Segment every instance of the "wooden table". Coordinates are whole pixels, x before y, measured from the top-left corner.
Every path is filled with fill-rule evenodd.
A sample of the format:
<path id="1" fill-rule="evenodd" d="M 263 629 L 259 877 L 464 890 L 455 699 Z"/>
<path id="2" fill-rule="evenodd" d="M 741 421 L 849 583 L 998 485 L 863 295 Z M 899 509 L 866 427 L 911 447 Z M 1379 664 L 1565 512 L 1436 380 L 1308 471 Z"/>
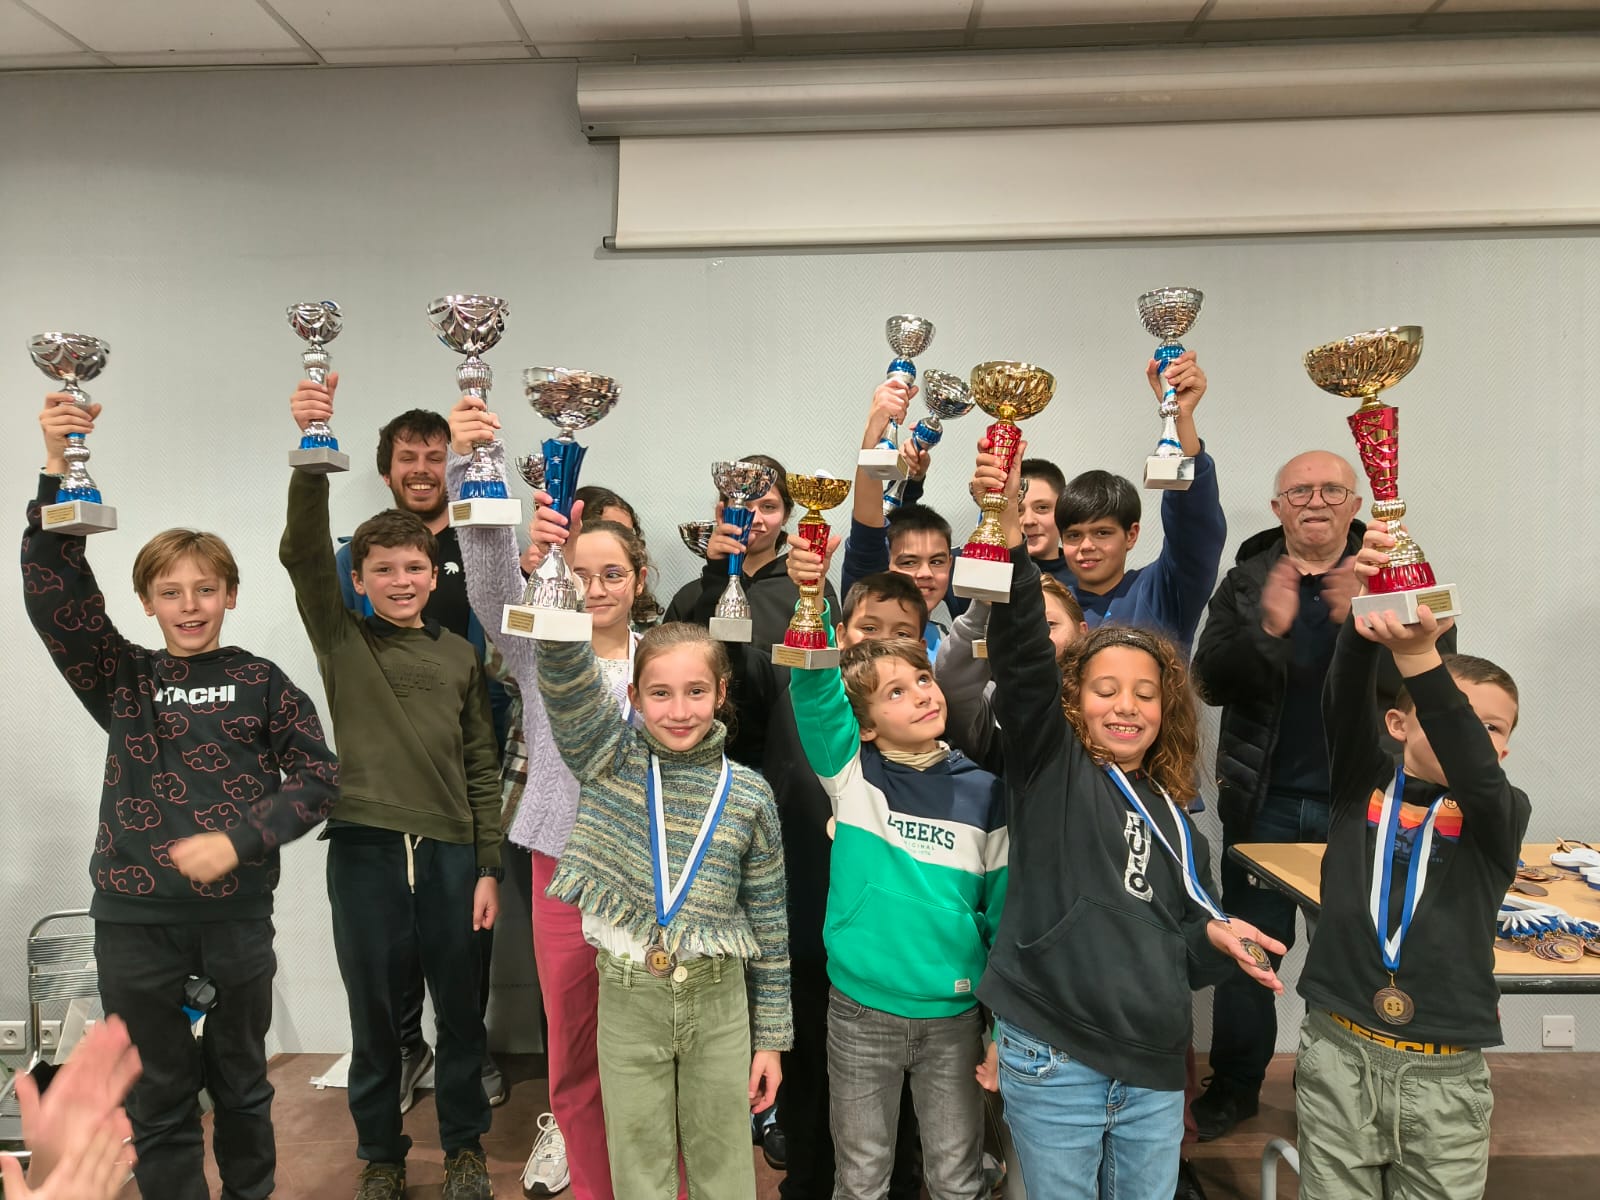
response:
<path id="1" fill-rule="evenodd" d="M 1312 918 L 1320 911 L 1321 866 L 1325 843 L 1252 843 L 1236 845 L 1229 851 L 1253 878 L 1288 895 Z M 1550 962 L 1529 954 L 1495 949 L 1495 977 L 1502 993 L 1586 994 L 1600 992 L 1600 959 L 1589 955 L 1574 963 Z M 1549 894 L 1535 899 L 1556 905 L 1574 917 L 1600 923 L 1600 893 L 1583 882 L 1562 879 L 1539 883 Z M 1521 855 L 1525 864 L 1531 867 L 1547 867 L 1554 844 L 1525 844 Z"/>

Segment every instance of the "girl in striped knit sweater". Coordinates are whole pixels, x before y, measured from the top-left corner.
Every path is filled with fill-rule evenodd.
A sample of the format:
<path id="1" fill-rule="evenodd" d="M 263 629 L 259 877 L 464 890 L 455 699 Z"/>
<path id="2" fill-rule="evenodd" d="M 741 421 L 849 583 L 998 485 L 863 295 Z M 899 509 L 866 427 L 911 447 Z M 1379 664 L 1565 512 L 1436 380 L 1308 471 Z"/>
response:
<path id="1" fill-rule="evenodd" d="M 773 793 L 758 773 L 727 760 L 723 721 L 730 671 L 725 651 L 701 627 L 671 622 L 645 633 L 635 652 L 629 698 L 642 727 L 630 726 L 604 692 L 591 644 L 538 641 L 538 683 L 557 748 L 581 786 L 577 818 L 549 888 L 550 895 L 582 910 L 585 937 L 599 950 L 599 1062 L 613 1187 L 619 1197 L 673 1196 L 680 1150 L 692 1195 L 709 1200 L 747 1200 L 756 1190 L 747 1113 L 771 1107 L 780 1078 L 779 1053 L 792 1043 L 782 838 Z M 567 542 L 570 529 L 541 492 L 532 531 L 536 554 Z M 571 532 L 581 528 L 581 505 L 574 504 Z"/>

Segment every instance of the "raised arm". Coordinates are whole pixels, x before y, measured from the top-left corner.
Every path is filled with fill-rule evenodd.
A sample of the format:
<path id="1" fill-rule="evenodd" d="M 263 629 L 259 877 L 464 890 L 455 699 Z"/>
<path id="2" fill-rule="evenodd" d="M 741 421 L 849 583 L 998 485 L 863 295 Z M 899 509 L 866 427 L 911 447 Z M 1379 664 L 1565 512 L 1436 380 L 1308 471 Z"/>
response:
<path id="1" fill-rule="evenodd" d="M 781 829 L 777 811 L 768 791 L 766 802 L 761 806 L 744 859 L 739 899 L 761 954 L 747 963 L 752 995 L 752 1047 L 756 1050 L 785 1050 L 793 1045 L 793 1029 L 790 999 L 790 963 L 787 920 L 787 898 Z"/>
<path id="2" fill-rule="evenodd" d="M 503 659 L 507 671 L 525 695 L 535 689 L 536 662 L 534 644 L 530 639 L 505 635 L 500 632 L 504 606 L 520 603 L 526 587 L 520 564 L 520 552 L 514 531 L 504 527 L 468 525 L 457 527 L 457 536 L 462 555 L 469 603 L 483 630 Z M 469 459 L 467 452 L 459 452 L 453 438 L 446 469 L 448 494 L 458 499 Z"/>
<path id="3" fill-rule="evenodd" d="M 593 781 L 614 771 L 636 736 L 605 686 L 590 642 L 538 641 L 538 687 L 556 746 L 568 768 L 579 781 Z"/>
<path id="4" fill-rule="evenodd" d="M 862 784 L 860 761 L 860 729 L 845 690 L 840 669 L 836 668 L 789 672 L 789 687 L 796 725 L 807 760 L 829 797 L 832 809 L 837 815 L 841 796 Z"/>
<path id="5" fill-rule="evenodd" d="M 975 657 L 973 644 L 986 635 L 991 606 L 985 601 L 974 601 L 966 611 L 955 618 L 950 630 L 940 643 L 935 673 L 946 701 L 947 711 L 946 736 L 951 744 L 976 762 L 987 763 L 998 736 L 991 690 L 992 678 L 987 660 Z"/>

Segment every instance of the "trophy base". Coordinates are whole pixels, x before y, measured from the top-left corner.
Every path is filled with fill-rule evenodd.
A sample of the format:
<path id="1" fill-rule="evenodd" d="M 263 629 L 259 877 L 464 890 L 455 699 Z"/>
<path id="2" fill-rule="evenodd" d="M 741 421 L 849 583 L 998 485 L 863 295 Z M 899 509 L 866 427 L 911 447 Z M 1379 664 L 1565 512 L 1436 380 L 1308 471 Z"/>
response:
<path id="1" fill-rule="evenodd" d="M 1195 459 L 1191 457 L 1174 457 L 1148 456 L 1144 476 L 1144 487 L 1149 490 L 1187 490 L 1193 482 L 1195 473 Z"/>
<path id="2" fill-rule="evenodd" d="M 454 526 L 503 527 L 519 527 L 522 523 L 522 508 L 520 500 L 513 498 L 476 498 L 452 502 L 449 507 L 450 524 Z"/>
<path id="3" fill-rule="evenodd" d="M 772 646 L 771 660 L 773 664 L 801 670 L 814 670 L 835 668 L 839 665 L 840 653 L 837 647 L 831 647 L 811 649 L 792 647 L 779 643 Z"/>
<path id="4" fill-rule="evenodd" d="M 501 633 L 513 636 L 560 642 L 578 642 L 591 640 L 592 635 L 592 618 L 588 613 L 564 609 L 544 608 L 522 605 L 506 605 L 503 610 Z"/>
<path id="5" fill-rule="evenodd" d="M 1457 616 L 1460 611 L 1459 595 L 1455 584 L 1438 584 L 1434 586 L 1396 592 L 1371 594 L 1358 596 L 1351 601 L 1351 611 L 1354 616 L 1362 617 L 1393 611 L 1406 626 L 1419 623 L 1418 605 L 1427 605 L 1436 619 Z"/>
<path id="6" fill-rule="evenodd" d="M 957 559 L 952 577 L 951 590 L 958 596 L 998 603 L 1009 603 L 1013 566 L 1010 561 L 997 562 L 963 556 Z"/>
<path id="7" fill-rule="evenodd" d="M 891 482 L 906 478 L 905 467 L 897 449 L 862 449 L 858 456 L 857 469 L 873 479 L 882 482 Z"/>
<path id="8" fill-rule="evenodd" d="M 975 640 L 972 645 L 972 654 L 975 659 L 985 660 L 989 657 L 986 637 Z"/>
<path id="9" fill-rule="evenodd" d="M 85 501 L 68 501 L 42 506 L 41 511 L 41 528 L 47 531 L 60 534 L 90 534 L 115 530 L 117 526 L 116 508 L 102 504 Z"/>
<path id="10" fill-rule="evenodd" d="M 349 470 L 349 456 L 341 451 L 326 447 L 315 447 L 307 449 L 297 449 L 290 452 L 288 456 L 289 463 L 292 468 L 310 474 L 322 474 L 341 473 Z"/>
<path id="11" fill-rule="evenodd" d="M 709 620 L 709 633 L 713 639 L 724 642 L 741 643 L 750 643 L 753 638 L 753 620 L 750 618 L 714 617 Z"/>

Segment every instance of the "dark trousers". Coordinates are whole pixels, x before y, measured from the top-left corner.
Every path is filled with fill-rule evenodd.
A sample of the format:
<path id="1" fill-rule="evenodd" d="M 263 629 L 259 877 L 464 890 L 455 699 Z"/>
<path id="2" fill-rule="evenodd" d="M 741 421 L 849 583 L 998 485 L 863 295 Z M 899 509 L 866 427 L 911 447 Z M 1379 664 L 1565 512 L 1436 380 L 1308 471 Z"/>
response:
<path id="1" fill-rule="evenodd" d="M 422 1029 L 425 983 L 420 955 L 415 955 L 404 971 L 407 984 L 399 1002 L 399 1026 L 401 1044 L 411 1050 L 419 1050 L 424 1039 Z M 477 931 L 471 934 L 481 955 L 479 1017 L 486 1016 L 489 997 L 492 954 L 494 931 L 490 928 Z"/>
<path id="2" fill-rule="evenodd" d="M 358 1157 L 371 1162 L 403 1162 L 410 1145 L 400 1117 L 400 1006 L 412 962 L 420 961 L 436 1014 L 435 1094 L 443 1152 L 479 1147 L 479 1137 L 490 1128 L 490 1110 L 480 1082 L 486 1036 L 479 1004 L 480 960 L 471 927 L 473 894 L 477 880 L 475 847 L 414 839 L 408 868 L 406 835 L 374 828 L 336 828 L 330 836 L 327 873 L 335 946 L 350 1011 L 353 1044 L 347 1097 L 358 1134 Z"/>
<path id="3" fill-rule="evenodd" d="M 137 1184 L 142 1195 L 170 1200 L 207 1200 L 199 1092 L 208 1089 L 214 1103 L 213 1145 L 225 1200 L 265 1200 L 274 1190 L 275 1150 L 271 1113 L 274 1090 L 268 1079 L 264 1040 L 272 1018 L 272 981 L 276 970 L 272 921 L 264 919 L 153 925 L 95 923 L 95 944 L 101 999 L 106 1012 L 124 1019 L 144 1069 L 125 1102 L 135 1136 Z M 190 975 L 211 978 L 218 997 L 206 1019 L 203 1041 L 197 1043 L 183 1006 L 185 984 Z"/>
<path id="4" fill-rule="evenodd" d="M 834 1192 L 835 1158 L 830 1128 L 829 1080 L 827 1067 L 829 983 L 825 963 L 794 959 L 791 964 L 791 996 L 794 1031 L 794 1048 L 783 1053 L 783 1076 L 777 1099 L 778 1122 L 785 1134 L 787 1145 L 787 1174 L 778 1186 L 781 1200 L 830 1200 Z M 919 1134 L 908 1080 L 902 1091 L 892 1174 L 889 1185 L 888 1200 L 918 1200 L 922 1181 Z"/>
<path id="5" fill-rule="evenodd" d="M 1329 805 L 1325 798 L 1268 793 L 1246 837 L 1227 832 L 1221 870 L 1223 904 L 1228 913 L 1256 925 L 1263 932 L 1292 948 L 1296 939 L 1296 904 L 1289 896 L 1267 886 L 1252 886 L 1245 870 L 1228 852 L 1236 842 L 1326 842 L 1329 822 Z M 1276 1047 L 1277 1025 L 1274 995 L 1240 972 L 1234 972 L 1214 990 L 1213 1031 L 1209 1060 L 1213 1075 L 1238 1090 L 1258 1092 Z M 1272 955 L 1274 968 L 1281 966 L 1281 956 Z"/>

